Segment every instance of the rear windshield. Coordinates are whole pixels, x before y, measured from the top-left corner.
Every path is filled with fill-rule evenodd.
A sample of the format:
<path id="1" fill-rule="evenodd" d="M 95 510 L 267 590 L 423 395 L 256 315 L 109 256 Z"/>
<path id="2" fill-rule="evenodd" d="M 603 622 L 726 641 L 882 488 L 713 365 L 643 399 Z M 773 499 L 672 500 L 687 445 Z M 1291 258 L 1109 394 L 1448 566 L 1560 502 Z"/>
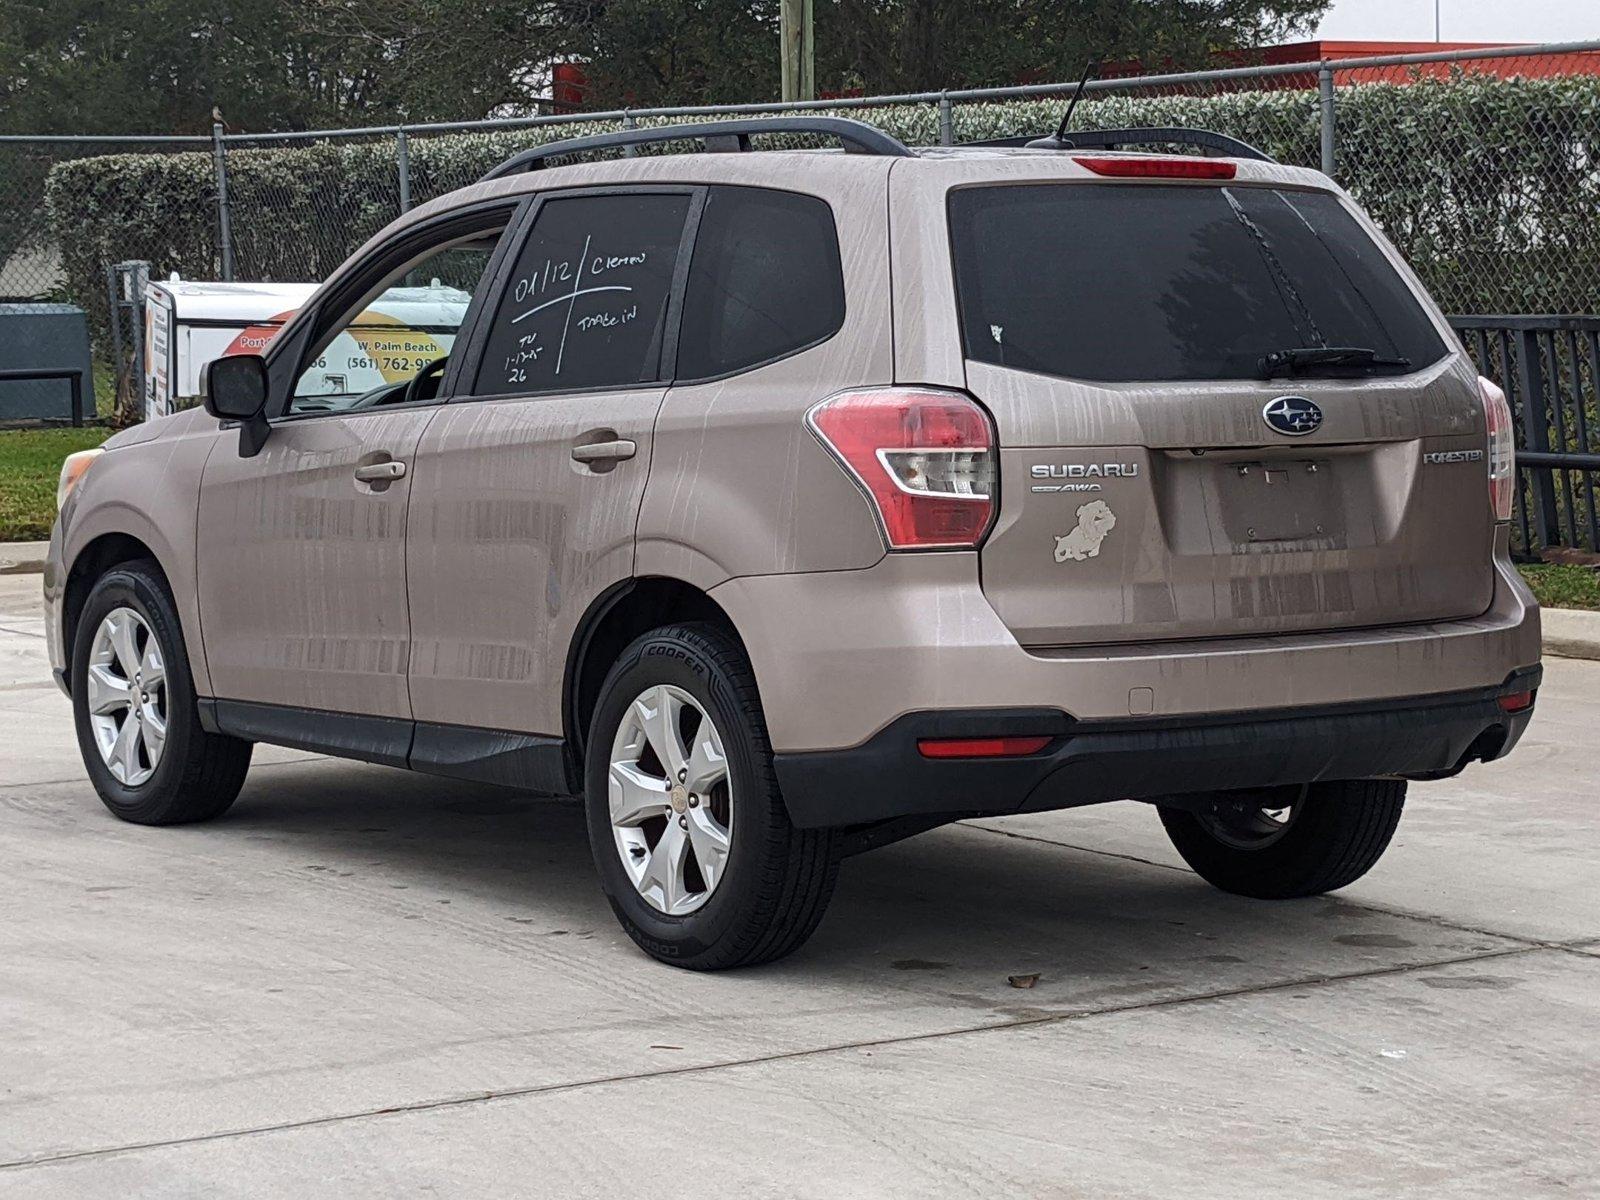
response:
<path id="1" fill-rule="evenodd" d="M 1419 369 L 1441 359 L 1447 348 L 1415 297 L 1351 214 L 1330 194 L 1248 187 L 1054 184 L 971 188 L 952 192 L 949 203 L 957 287 L 968 358 L 1028 371 L 1096 381 L 1220 380 L 1258 377 L 1262 357 L 1276 351 L 1321 347 L 1359 347 L 1374 350 L 1386 373 Z"/>

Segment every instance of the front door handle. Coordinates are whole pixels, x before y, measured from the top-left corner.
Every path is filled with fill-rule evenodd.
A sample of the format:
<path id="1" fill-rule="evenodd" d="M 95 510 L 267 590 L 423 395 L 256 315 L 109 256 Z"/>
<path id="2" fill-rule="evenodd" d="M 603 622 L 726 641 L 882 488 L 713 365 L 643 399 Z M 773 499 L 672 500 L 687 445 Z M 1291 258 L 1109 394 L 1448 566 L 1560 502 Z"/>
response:
<path id="1" fill-rule="evenodd" d="M 360 466 L 355 469 L 354 476 L 357 481 L 367 483 L 386 483 L 404 477 L 407 471 L 406 464 L 399 461 L 391 460 Z"/>
<path id="2" fill-rule="evenodd" d="M 630 459 L 636 455 L 638 447 L 634 440 L 626 439 L 617 439 L 578 445 L 572 448 L 571 457 L 579 463 L 618 462 Z"/>

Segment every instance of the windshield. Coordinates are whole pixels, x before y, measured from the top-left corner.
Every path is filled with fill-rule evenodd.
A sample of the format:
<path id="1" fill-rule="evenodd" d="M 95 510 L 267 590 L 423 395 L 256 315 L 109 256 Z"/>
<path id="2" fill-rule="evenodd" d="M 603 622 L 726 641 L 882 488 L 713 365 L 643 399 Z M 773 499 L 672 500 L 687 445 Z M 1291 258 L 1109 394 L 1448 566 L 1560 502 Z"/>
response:
<path id="1" fill-rule="evenodd" d="M 1443 358 L 1447 347 L 1415 296 L 1356 220 L 1331 194 L 1247 187 L 1045 184 L 972 188 L 953 191 L 949 204 L 957 286 L 967 357 L 1006 367 L 1098 382 L 1258 379 L 1269 356 L 1327 346 L 1371 350 L 1364 363 L 1308 354 L 1296 373 L 1346 375 L 1420 369 Z"/>

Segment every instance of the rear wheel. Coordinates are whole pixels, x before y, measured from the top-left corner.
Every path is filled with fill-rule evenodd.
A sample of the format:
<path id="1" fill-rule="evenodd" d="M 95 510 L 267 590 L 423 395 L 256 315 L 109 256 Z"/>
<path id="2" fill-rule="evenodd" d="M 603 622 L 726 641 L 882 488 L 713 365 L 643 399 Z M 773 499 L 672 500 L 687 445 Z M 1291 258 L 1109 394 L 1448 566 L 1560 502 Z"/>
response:
<path id="1" fill-rule="evenodd" d="M 1203 804 L 1192 808 L 1160 807 L 1160 818 L 1176 850 L 1197 873 L 1221 890 L 1254 898 L 1277 899 L 1316 895 L 1343 887 L 1362 877 L 1385 852 L 1401 816 L 1406 789 L 1404 780 L 1362 780 L 1216 794 Z"/>
<path id="2" fill-rule="evenodd" d="M 71 661 L 71 687 L 76 730 L 83 760 L 101 800 L 117 817 L 140 824 L 167 825 L 211 819 L 229 808 L 242 785 L 251 759 L 252 743 L 206 732 L 199 724 L 196 696 L 175 609 L 161 571 L 151 562 L 130 562 L 111 569 L 94 584 L 78 622 Z"/>
<path id="3" fill-rule="evenodd" d="M 603 889 L 626 932 L 649 954 L 672 965 L 707 970 L 758 964 L 784 956 L 799 947 L 817 927 L 833 890 L 838 864 L 831 831 L 796 829 L 790 822 L 773 770 L 770 746 L 753 675 L 738 643 L 715 625 L 694 623 L 666 627 L 641 636 L 624 651 L 602 686 L 586 749 L 586 811 L 591 845 Z"/>

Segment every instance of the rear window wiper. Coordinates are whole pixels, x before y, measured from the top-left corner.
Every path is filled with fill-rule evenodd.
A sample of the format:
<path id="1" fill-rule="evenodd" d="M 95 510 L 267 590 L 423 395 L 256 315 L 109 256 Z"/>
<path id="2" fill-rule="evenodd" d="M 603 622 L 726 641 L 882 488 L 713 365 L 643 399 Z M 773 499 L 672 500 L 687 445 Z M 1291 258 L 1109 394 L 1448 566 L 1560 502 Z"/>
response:
<path id="1" fill-rule="evenodd" d="M 1270 352 L 1257 360 L 1259 376 L 1264 379 L 1279 377 L 1342 371 L 1400 373 L 1411 368 L 1411 360 L 1401 357 L 1383 358 L 1373 349 L 1361 347 L 1323 347 L 1294 348 Z"/>

